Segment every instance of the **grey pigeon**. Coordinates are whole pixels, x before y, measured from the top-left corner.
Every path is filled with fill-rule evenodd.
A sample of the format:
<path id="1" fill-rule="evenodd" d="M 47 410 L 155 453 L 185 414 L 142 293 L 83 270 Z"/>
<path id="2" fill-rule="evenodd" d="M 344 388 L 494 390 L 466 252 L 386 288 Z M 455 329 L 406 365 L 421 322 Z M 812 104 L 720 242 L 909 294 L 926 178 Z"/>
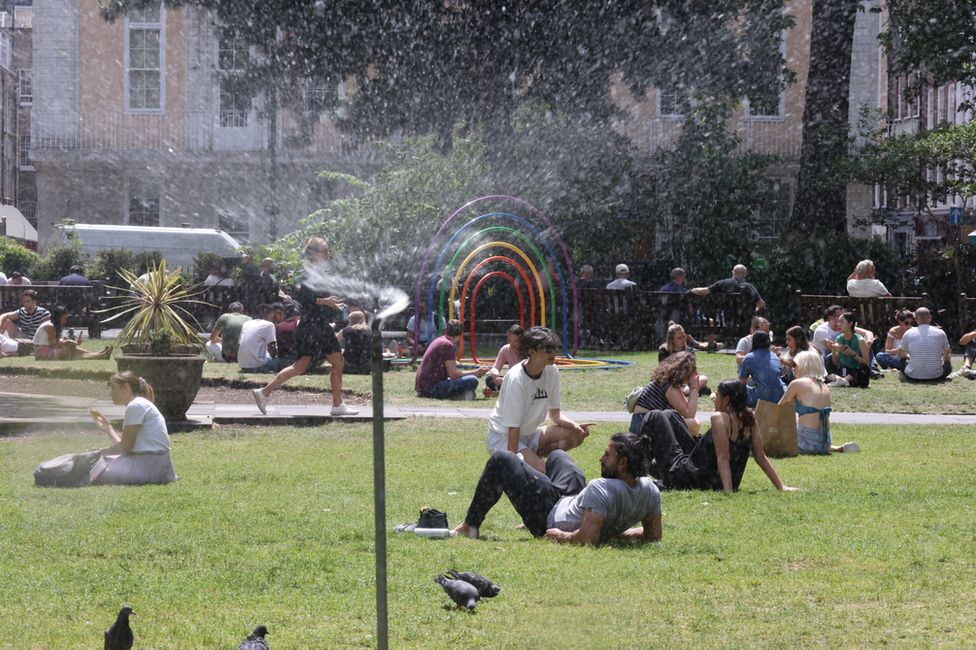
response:
<path id="1" fill-rule="evenodd" d="M 111 627 L 104 632 L 104 650 L 129 650 L 133 647 L 134 637 L 129 621 L 129 616 L 135 613 L 130 606 L 123 606 L 120 610 L 116 619 Z"/>
<path id="2" fill-rule="evenodd" d="M 441 585 L 444 590 L 454 603 L 469 610 L 473 610 L 480 596 L 476 587 L 465 581 L 448 578 L 439 574 L 434 581 Z"/>
<path id="3" fill-rule="evenodd" d="M 264 638 L 268 631 L 265 625 L 260 625 L 255 628 L 253 632 L 242 641 L 238 646 L 238 650 L 269 650 L 269 644 Z"/>
<path id="4" fill-rule="evenodd" d="M 454 570 L 446 572 L 455 579 L 464 581 L 476 587 L 481 598 L 491 598 L 497 595 L 500 591 L 500 586 L 493 582 L 489 579 L 479 574 L 471 572 L 458 572 Z"/>

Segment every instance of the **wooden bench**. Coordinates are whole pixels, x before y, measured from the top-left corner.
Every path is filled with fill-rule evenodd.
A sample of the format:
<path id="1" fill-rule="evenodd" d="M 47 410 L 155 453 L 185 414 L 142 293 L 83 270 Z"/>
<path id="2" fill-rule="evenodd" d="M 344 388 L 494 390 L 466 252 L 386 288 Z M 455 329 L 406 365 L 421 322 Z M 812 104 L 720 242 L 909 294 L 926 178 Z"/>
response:
<path id="1" fill-rule="evenodd" d="M 60 285 L 56 283 L 37 283 L 30 285 L 0 285 L 0 313 L 15 311 L 20 307 L 20 297 L 24 290 L 34 290 L 37 294 L 38 304 L 46 309 L 59 304 L 64 305 L 69 311 L 68 328 L 87 328 L 89 338 L 100 338 L 102 327 L 101 320 L 107 315 L 95 313 L 109 305 L 105 300 L 106 292 L 103 282 L 95 281 L 89 286 Z"/>
<path id="2" fill-rule="evenodd" d="M 817 295 L 805 295 L 797 290 L 796 296 L 798 317 L 801 326 L 806 327 L 811 323 L 823 318 L 824 310 L 831 305 L 839 305 L 856 314 L 858 326 L 872 332 L 883 342 L 889 329 L 897 324 L 895 316 L 899 310 L 906 309 L 913 311 L 919 307 L 933 308 L 927 295 L 860 298 L 854 298 L 847 296 Z M 953 336 L 946 329 L 951 342 Z M 944 326 L 954 324 L 948 323 L 938 323 Z"/>
<path id="3" fill-rule="evenodd" d="M 746 295 L 739 293 L 710 295 L 706 297 L 693 296 L 690 292 L 683 293 L 631 290 L 583 289 L 578 291 L 582 347 L 588 347 L 598 340 L 624 350 L 648 350 L 656 348 L 665 341 L 668 322 L 673 321 L 682 325 L 686 331 L 699 341 L 704 341 L 711 335 L 724 342 L 731 343 L 748 333 L 755 308 Z"/>

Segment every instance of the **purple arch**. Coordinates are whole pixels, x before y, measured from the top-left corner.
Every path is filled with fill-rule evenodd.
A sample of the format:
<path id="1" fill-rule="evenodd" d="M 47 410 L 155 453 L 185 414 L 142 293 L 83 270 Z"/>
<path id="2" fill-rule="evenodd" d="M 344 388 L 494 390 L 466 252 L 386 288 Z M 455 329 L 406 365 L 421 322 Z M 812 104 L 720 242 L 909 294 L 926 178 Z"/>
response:
<path id="1" fill-rule="evenodd" d="M 415 340 L 419 337 L 420 315 L 420 300 L 423 281 L 437 241 L 455 218 L 477 204 L 488 201 L 509 201 L 524 207 L 548 226 L 553 231 L 552 235 L 563 254 L 568 272 L 573 301 L 573 354 L 577 353 L 579 342 L 579 318 L 578 295 L 573 266 L 566 245 L 556 230 L 555 226 L 547 216 L 529 203 L 519 198 L 507 195 L 488 195 L 473 200 L 460 207 L 444 221 L 432 239 L 425 253 L 418 273 L 414 298 L 414 318 L 416 331 Z"/>

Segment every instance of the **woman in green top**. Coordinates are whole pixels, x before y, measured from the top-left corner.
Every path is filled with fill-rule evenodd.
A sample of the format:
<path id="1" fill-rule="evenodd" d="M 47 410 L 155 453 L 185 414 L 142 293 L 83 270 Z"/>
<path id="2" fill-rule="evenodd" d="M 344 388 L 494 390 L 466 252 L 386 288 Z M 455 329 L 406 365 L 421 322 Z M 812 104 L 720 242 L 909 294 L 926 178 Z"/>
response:
<path id="1" fill-rule="evenodd" d="M 838 320 L 838 326 L 841 331 L 831 349 L 833 363 L 840 369 L 840 377 L 828 385 L 839 386 L 868 387 L 870 379 L 870 351 L 867 341 L 855 332 L 856 322 L 856 315 L 850 311 L 845 311 Z"/>

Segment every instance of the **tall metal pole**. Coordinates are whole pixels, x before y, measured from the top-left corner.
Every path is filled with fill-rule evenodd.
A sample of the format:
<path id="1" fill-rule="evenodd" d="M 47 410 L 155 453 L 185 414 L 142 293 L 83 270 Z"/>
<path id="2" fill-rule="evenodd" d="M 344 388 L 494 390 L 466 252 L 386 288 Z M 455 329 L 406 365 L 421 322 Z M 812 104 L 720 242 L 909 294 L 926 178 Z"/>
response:
<path id="1" fill-rule="evenodd" d="M 375 557 L 376 600 L 377 622 L 377 649 L 384 650 L 388 648 L 387 581 L 387 560 L 385 510 L 385 460 L 383 390 L 383 357 L 382 334 L 380 330 L 381 318 L 375 318 L 372 325 L 372 382 L 373 404 L 373 459 L 374 493 Z"/>

